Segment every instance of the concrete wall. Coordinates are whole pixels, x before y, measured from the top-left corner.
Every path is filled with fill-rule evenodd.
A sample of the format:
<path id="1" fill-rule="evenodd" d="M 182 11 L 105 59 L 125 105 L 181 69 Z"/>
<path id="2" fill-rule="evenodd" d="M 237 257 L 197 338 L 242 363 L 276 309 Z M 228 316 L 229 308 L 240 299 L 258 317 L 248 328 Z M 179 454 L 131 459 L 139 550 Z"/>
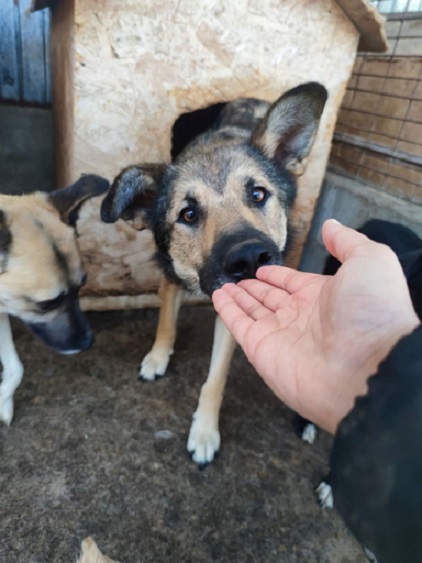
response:
<path id="1" fill-rule="evenodd" d="M 359 227 L 366 221 L 373 218 L 385 219 L 403 224 L 415 231 L 422 238 L 422 211 L 421 207 L 393 195 L 381 191 L 376 188 L 364 184 L 360 181 L 350 179 L 332 172 L 328 172 L 325 178 L 320 197 L 301 261 L 300 268 L 304 271 L 321 273 L 327 253 L 321 240 L 321 228 L 324 221 L 329 218 L 335 218 L 346 225 L 355 228 Z"/>

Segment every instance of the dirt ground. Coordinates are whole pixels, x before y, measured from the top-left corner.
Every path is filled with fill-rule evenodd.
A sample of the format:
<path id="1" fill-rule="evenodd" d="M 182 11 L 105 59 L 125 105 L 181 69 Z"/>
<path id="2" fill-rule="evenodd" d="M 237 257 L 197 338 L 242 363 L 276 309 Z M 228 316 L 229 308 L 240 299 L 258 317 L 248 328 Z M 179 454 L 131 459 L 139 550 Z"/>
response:
<path id="1" fill-rule="evenodd" d="M 314 446 L 303 443 L 294 431 L 293 414 L 270 393 L 240 351 L 236 350 L 221 414 L 222 449 L 216 461 L 201 472 L 189 458 L 185 448 L 190 422 L 202 382 L 206 377 L 211 348 L 214 315 L 210 306 L 182 308 L 176 349 L 166 377 L 150 384 L 137 381 L 137 366 L 152 344 L 157 318 L 157 310 L 89 314 L 97 339 L 91 351 L 75 356 L 57 356 L 36 340 L 20 323 L 14 323 L 15 342 L 26 369 L 22 384 L 15 396 L 15 416 L 11 428 L 0 426 L 0 563 L 72 563 L 76 558 L 81 540 L 92 534 L 103 552 L 123 563 L 150 562 L 210 562 L 367 563 L 359 545 L 347 531 L 335 511 L 322 511 L 315 500 L 314 488 L 326 471 L 331 438 L 322 433 Z"/>

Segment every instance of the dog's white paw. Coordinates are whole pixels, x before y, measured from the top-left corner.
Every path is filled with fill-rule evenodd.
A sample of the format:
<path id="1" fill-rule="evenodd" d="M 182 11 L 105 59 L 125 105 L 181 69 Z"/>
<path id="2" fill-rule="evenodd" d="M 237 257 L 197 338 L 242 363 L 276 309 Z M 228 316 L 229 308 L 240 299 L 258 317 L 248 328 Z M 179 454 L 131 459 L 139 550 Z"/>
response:
<path id="1" fill-rule="evenodd" d="M 172 350 L 155 350 L 153 349 L 146 355 L 142 362 L 139 374 L 139 379 L 147 380 L 152 381 L 159 377 L 163 376 L 165 374 L 169 361 L 170 357 L 173 352 Z"/>
<path id="2" fill-rule="evenodd" d="M 205 419 L 195 418 L 194 414 L 194 419 L 190 431 L 187 445 L 187 449 L 195 463 L 196 462 L 201 468 L 212 462 L 220 447 L 221 440 L 219 431 L 217 425 Z"/>
<path id="3" fill-rule="evenodd" d="M 316 438 L 317 434 L 317 429 L 315 425 L 311 423 L 308 423 L 304 428 L 301 437 L 303 441 L 309 443 L 309 444 L 313 444 Z"/>
<path id="4" fill-rule="evenodd" d="M 11 397 L 2 397 L 0 393 L 0 422 L 2 422 L 8 426 L 10 426 L 13 416 L 14 411 L 13 398 Z"/>
<path id="5" fill-rule="evenodd" d="M 334 505 L 333 497 L 332 488 L 327 482 L 322 481 L 316 489 L 316 491 L 319 501 L 321 507 L 324 508 L 332 509 Z"/>

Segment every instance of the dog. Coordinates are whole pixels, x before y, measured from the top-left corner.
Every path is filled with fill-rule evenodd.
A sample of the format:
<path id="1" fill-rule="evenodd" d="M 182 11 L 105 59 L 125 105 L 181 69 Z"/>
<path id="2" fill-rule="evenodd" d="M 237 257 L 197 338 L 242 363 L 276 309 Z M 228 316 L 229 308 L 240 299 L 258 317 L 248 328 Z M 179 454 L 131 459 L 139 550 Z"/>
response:
<path id="1" fill-rule="evenodd" d="M 13 416 L 13 396 L 23 377 L 23 367 L 15 348 L 8 316 L 18 317 L 40 339 L 60 354 L 73 354 L 89 349 L 93 342 L 93 336 L 87 321 L 79 307 L 78 292 L 86 280 L 78 250 L 74 224 L 80 204 L 90 197 L 102 195 L 109 189 L 109 182 L 97 176 L 87 175 L 80 178 L 75 184 L 49 193 L 37 192 L 20 196 L 0 195 L 0 360 L 3 367 L 2 380 L 0 386 L 0 421 L 10 426 Z"/>
<path id="2" fill-rule="evenodd" d="M 140 378 L 150 381 L 165 374 L 173 349 L 176 333 L 176 322 L 183 291 L 210 295 L 225 283 L 254 277 L 259 266 L 282 263 L 289 232 L 288 217 L 297 192 L 296 176 L 304 171 L 304 160 L 311 150 L 328 93 L 322 84 L 313 82 L 301 85 L 286 92 L 273 104 L 253 99 L 240 99 L 226 104 L 212 127 L 189 143 L 171 165 L 159 164 L 132 165 L 126 168 L 116 177 L 101 207 L 102 221 L 115 222 L 121 217 L 137 229 L 148 228 L 152 230 L 157 248 L 156 258 L 164 273 L 159 292 L 162 302 L 154 345 L 141 364 Z M 222 321 L 217 316 L 209 374 L 200 394 L 198 407 L 193 416 L 187 447 L 194 461 L 201 467 L 211 462 L 220 446 L 219 413 L 227 375 L 235 343 Z"/>

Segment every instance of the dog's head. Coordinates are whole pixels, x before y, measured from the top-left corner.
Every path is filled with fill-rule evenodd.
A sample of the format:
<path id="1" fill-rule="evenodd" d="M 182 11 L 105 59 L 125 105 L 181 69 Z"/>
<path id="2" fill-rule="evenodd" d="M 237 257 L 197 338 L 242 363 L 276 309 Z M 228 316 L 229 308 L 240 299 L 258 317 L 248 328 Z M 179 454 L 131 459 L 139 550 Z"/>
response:
<path id="1" fill-rule="evenodd" d="M 22 196 L 0 196 L 0 312 L 18 317 L 39 337 L 59 353 L 67 354 L 79 352 L 88 349 L 94 340 L 87 320 L 79 308 L 78 292 L 85 280 L 73 225 L 78 208 L 85 199 L 105 193 L 109 186 L 107 181 L 97 176 L 87 175 L 80 178 L 75 184 L 48 194 L 39 192 Z"/>
<path id="2" fill-rule="evenodd" d="M 102 220 L 112 223 L 121 217 L 131 222 L 135 228 L 149 227 L 153 232 L 158 250 L 157 257 L 168 277 L 191 291 L 201 290 L 209 295 L 224 283 L 254 277 L 259 266 L 281 263 L 286 244 L 288 215 L 296 194 L 296 175 L 303 173 L 303 160 L 309 153 L 316 135 L 327 95 L 325 88 L 318 83 L 308 83 L 288 91 L 272 105 L 249 137 L 218 145 L 201 141 L 199 150 L 190 148 L 172 165 L 147 165 L 131 166 L 123 170 L 115 180 L 102 206 Z"/>

